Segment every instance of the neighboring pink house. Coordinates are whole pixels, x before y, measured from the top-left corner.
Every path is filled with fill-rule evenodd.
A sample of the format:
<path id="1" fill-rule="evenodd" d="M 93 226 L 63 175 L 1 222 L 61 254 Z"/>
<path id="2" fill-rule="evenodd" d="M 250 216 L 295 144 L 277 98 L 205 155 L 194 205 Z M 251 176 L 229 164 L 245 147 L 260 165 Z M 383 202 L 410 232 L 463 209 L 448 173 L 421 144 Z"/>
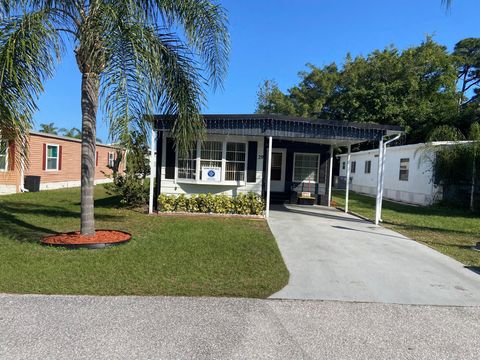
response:
<path id="1" fill-rule="evenodd" d="M 0 194 L 7 194 L 20 192 L 29 182 L 27 177 L 32 176 L 39 177 L 41 190 L 75 187 L 80 187 L 80 179 L 81 141 L 77 139 L 54 135 L 45 133 L 31 132 L 29 136 L 28 153 L 28 159 L 24 170 L 14 161 L 18 145 L 6 139 L 0 139 Z M 112 181 L 104 174 L 111 174 L 111 170 L 108 165 L 112 166 L 117 157 L 117 150 L 114 146 L 97 143 L 96 160 L 95 183 L 104 183 Z M 125 167 L 125 162 L 123 158 L 119 166 L 119 171 L 123 171 Z M 27 184 L 23 181 L 27 178 Z"/>

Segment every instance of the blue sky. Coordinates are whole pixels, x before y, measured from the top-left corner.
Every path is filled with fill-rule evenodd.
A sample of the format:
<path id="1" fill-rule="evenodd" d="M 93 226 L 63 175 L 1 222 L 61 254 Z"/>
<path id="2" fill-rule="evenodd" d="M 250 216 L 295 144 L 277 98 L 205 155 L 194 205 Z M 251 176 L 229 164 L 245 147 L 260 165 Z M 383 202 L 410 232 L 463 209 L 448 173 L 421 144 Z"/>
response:
<path id="1" fill-rule="evenodd" d="M 275 79 L 282 90 L 286 90 L 298 81 L 298 72 L 304 69 L 307 62 L 320 66 L 333 62 L 342 63 L 347 51 L 354 55 L 365 55 L 373 50 L 393 44 L 401 49 L 418 44 L 428 35 L 434 35 L 434 40 L 452 49 L 456 42 L 467 37 L 480 37 L 480 27 L 473 14 L 480 12 L 479 0 L 455 0 L 451 11 L 447 12 L 440 6 L 440 0 L 277 0 L 222 0 L 222 4 L 228 10 L 232 45 L 228 74 L 223 91 L 208 94 L 207 113 L 250 113 L 255 110 L 256 96 L 259 84 L 268 79 Z M 80 76 L 73 57 L 70 52 L 62 61 L 53 79 L 49 80 L 39 102 L 39 111 L 35 117 L 36 128 L 41 123 L 53 122 L 59 127 L 81 127 L 80 96 Z M 107 141 L 107 125 L 99 119 L 98 134 L 101 139 Z"/>

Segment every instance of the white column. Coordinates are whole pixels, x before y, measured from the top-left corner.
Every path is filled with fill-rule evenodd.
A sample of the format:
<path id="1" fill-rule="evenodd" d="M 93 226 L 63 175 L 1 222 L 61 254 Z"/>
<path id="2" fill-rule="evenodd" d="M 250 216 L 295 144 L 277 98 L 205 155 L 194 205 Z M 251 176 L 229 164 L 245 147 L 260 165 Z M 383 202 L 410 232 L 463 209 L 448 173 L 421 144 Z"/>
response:
<path id="1" fill-rule="evenodd" d="M 267 219 L 269 216 L 270 206 L 270 202 L 271 182 L 271 172 L 272 152 L 272 137 L 270 136 L 268 140 L 268 145 L 267 166 L 267 177 L 266 198 L 266 215 Z"/>
<path id="2" fill-rule="evenodd" d="M 331 206 L 332 192 L 332 183 L 333 165 L 333 150 L 334 148 L 332 144 L 330 147 L 330 151 L 329 170 L 329 178 L 328 184 L 329 182 L 328 193 L 328 204 L 329 208 Z"/>
<path id="3" fill-rule="evenodd" d="M 348 147 L 347 158 L 347 165 L 346 184 L 345 202 L 345 206 L 344 210 L 346 213 L 348 212 L 349 198 L 350 181 L 351 169 L 351 146 L 349 143 Z"/>
<path id="4" fill-rule="evenodd" d="M 378 169 L 377 170 L 377 193 L 376 198 L 375 219 L 375 224 L 378 225 L 380 220 L 380 216 L 381 196 L 381 188 L 382 184 L 383 176 L 382 174 L 384 165 L 383 162 L 383 157 L 384 153 L 383 148 L 383 138 L 382 138 L 379 143 Z"/>
<path id="5" fill-rule="evenodd" d="M 153 208 L 154 198 L 154 182 L 156 170 L 155 167 L 155 160 L 156 138 L 156 132 L 152 127 L 151 134 L 150 156 L 150 184 L 149 205 L 149 214 L 153 214 L 154 210 Z"/>

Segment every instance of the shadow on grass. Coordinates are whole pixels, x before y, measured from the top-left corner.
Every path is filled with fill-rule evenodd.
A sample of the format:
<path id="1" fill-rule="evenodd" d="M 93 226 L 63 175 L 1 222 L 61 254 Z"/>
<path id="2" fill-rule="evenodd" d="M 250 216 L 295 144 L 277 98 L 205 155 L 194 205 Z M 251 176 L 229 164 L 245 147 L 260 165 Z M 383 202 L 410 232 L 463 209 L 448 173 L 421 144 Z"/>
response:
<path id="1" fill-rule="evenodd" d="M 67 220 L 76 219 L 80 220 L 80 212 L 72 210 L 66 207 L 24 202 L 2 201 L 0 204 L 0 235 L 23 242 L 38 242 L 43 236 L 57 233 L 63 223 Z M 96 214 L 96 219 L 110 221 L 121 221 L 124 216 L 101 214 Z"/>
<path id="2" fill-rule="evenodd" d="M 389 221 L 383 221 L 382 224 L 386 224 L 389 225 L 394 226 L 397 228 L 401 228 L 402 230 L 411 231 L 418 231 L 435 232 L 447 234 L 457 234 L 462 235 L 460 234 L 468 235 L 472 235 L 474 234 L 470 231 L 465 231 L 458 229 L 447 229 L 439 227 L 420 226 L 416 225 L 408 224 L 397 223 Z"/>

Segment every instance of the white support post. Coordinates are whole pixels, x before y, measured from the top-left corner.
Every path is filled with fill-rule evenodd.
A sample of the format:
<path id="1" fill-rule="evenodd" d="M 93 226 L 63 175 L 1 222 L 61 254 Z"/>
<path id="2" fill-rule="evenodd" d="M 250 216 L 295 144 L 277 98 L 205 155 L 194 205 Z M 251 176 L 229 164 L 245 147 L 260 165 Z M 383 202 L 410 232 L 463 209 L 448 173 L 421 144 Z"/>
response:
<path id="1" fill-rule="evenodd" d="M 333 164 L 333 152 L 334 148 L 332 144 L 330 147 L 330 151 L 329 170 L 329 176 L 328 185 L 329 183 L 328 190 L 328 204 L 329 208 L 331 206 L 332 192 L 332 184 Z"/>
<path id="2" fill-rule="evenodd" d="M 382 175 L 384 165 L 383 162 L 383 157 L 384 153 L 383 148 L 383 138 L 382 138 L 379 143 L 378 169 L 377 170 L 377 193 L 376 198 L 375 219 L 375 225 L 379 225 L 380 218 L 381 194 L 381 189 L 383 177 L 383 173 Z"/>
<path id="3" fill-rule="evenodd" d="M 272 139 L 271 135 L 268 139 L 268 145 L 267 166 L 267 177 L 266 198 L 266 215 L 267 219 L 269 217 L 270 205 L 271 179 L 271 172 L 272 152 Z"/>
<path id="4" fill-rule="evenodd" d="M 156 170 L 155 167 L 155 160 L 156 138 L 156 131 L 152 128 L 151 132 L 150 163 L 150 180 L 149 207 L 149 214 L 153 214 L 154 210 L 153 208 L 154 200 L 154 182 Z"/>
<path id="5" fill-rule="evenodd" d="M 345 213 L 348 213 L 349 199 L 350 182 L 351 168 L 351 146 L 349 143 L 348 147 L 347 158 L 347 169 L 346 184 L 345 203 L 345 207 L 344 209 Z"/>
<path id="6" fill-rule="evenodd" d="M 376 212 L 378 211 L 378 222 L 382 221 L 381 217 L 382 213 L 383 193 L 384 193 L 385 171 L 386 158 L 387 150 L 387 145 L 392 142 L 397 140 L 400 138 L 400 134 L 398 134 L 393 138 L 388 140 L 383 143 L 382 162 L 381 174 L 380 179 L 380 192 L 378 200 L 378 210 L 376 208 Z"/>

